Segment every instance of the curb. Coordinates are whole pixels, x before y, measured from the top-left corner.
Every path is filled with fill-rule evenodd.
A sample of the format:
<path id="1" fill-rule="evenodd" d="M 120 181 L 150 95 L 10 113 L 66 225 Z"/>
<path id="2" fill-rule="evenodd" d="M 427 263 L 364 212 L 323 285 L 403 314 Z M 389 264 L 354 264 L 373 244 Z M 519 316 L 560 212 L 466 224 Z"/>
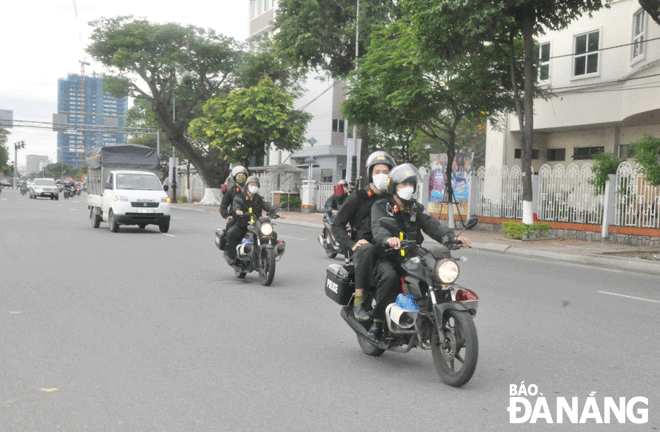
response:
<path id="1" fill-rule="evenodd" d="M 507 245 L 480 243 L 473 243 L 473 249 L 489 252 L 511 255 L 526 258 L 557 261 L 594 267 L 628 271 L 652 275 L 660 276 L 660 263 L 647 262 L 643 260 L 639 259 L 611 258 L 592 254 L 586 255 L 561 253 L 523 248 L 513 247 Z"/>

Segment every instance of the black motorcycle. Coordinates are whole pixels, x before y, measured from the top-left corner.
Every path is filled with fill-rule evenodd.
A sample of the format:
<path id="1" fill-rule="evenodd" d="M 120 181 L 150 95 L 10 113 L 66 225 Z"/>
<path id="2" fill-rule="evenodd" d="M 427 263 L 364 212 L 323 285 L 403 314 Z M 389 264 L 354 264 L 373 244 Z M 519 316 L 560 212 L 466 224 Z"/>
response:
<path id="1" fill-rule="evenodd" d="M 20 188 L 20 192 L 23 196 L 24 195 L 28 192 L 28 188 L 27 185 L 21 185 Z"/>
<path id="2" fill-rule="evenodd" d="M 271 217 L 259 217 L 253 213 L 246 212 L 241 216 L 234 216 L 238 218 L 249 218 L 247 233 L 240 244 L 236 248 L 237 256 L 240 262 L 236 265 L 232 265 L 236 277 L 244 278 L 248 272 L 258 271 L 260 283 L 265 286 L 271 285 L 275 274 L 276 262 L 280 260 L 285 251 L 286 243 L 282 240 L 278 240 L 271 221 Z M 225 229 L 217 229 L 215 235 L 215 242 L 217 247 L 224 252 L 226 245 Z M 273 219 L 280 218 L 276 214 Z"/>
<path id="3" fill-rule="evenodd" d="M 331 227 L 332 223 L 330 216 L 328 214 L 324 214 L 322 221 L 324 226 L 322 234 L 319 235 L 318 240 L 320 244 L 325 250 L 326 254 L 329 258 L 335 258 L 339 254 L 344 254 L 344 251 L 334 237 L 332 233 Z M 349 228 L 349 232 L 351 227 L 346 227 Z"/>
<path id="4" fill-rule="evenodd" d="M 476 315 L 479 297 L 473 292 L 454 283 L 460 274 L 457 261 L 451 257 L 451 251 L 460 249 L 463 245 L 456 240 L 427 248 L 407 239 L 407 233 L 401 233 L 392 218 L 383 218 L 380 223 L 395 236 L 403 239 L 400 249 L 388 249 L 395 256 L 402 283 L 402 291 L 396 301 L 386 307 L 386 324 L 382 335 L 372 336 L 368 332 L 371 322 L 362 323 L 356 320 L 353 314 L 354 270 L 353 264 L 331 264 L 327 270 L 325 292 L 333 300 L 342 306 L 341 316 L 355 332 L 362 351 L 367 355 L 379 356 L 386 350 L 403 353 L 409 352 L 413 347 L 431 351 L 435 368 L 442 380 L 449 385 L 459 388 L 470 380 L 475 370 L 478 357 L 478 342 L 476 328 L 472 317 Z M 466 229 L 472 229 L 479 221 L 474 217 L 466 224 Z"/>
<path id="5" fill-rule="evenodd" d="M 63 190 L 63 195 L 65 199 L 72 197 L 76 194 L 76 191 L 74 186 L 65 186 Z"/>

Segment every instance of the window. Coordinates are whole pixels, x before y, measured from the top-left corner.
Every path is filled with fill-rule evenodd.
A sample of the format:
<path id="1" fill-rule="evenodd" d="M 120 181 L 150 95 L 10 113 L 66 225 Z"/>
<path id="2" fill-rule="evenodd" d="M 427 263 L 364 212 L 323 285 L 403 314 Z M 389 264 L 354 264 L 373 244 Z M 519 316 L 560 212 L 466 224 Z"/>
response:
<path id="1" fill-rule="evenodd" d="M 547 160 L 548 162 L 555 161 L 564 161 L 565 159 L 565 148 L 560 148 L 562 149 L 548 149 L 547 152 Z"/>
<path id="2" fill-rule="evenodd" d="M 331 169 L 322 169 L 321 172 L 321 182 L 333 182 L 333 170 Z"/>
<path id="3" fill-rule="evenodd" d="M 574 148 L 574 152 L 573 157 L 574 160 L 579 160 L 592 159 L 595 154 L 599 153 L 604 152 L 604 146 L 596 146 L 592 147 L 578 147 Z"/>
<path id="4" fill-rule="evenodd" d="M 520 149 L 515 149 L 514 152 L 514 158 L 517 159 L 521 159 L 522 150 Z M 532 159 L 535 160 L 539 159 L 539 150 L 532 150 Z"/>
<path id="5" fill-rule="evenodd" d="M 643 9 L 633 15 L 633 22 L 632 59 L 633 61 L 643 57 L 644 53 L 645 27 L 645 13 Z"/>
<path id="6" fill-rule="evenodd" d="M 595 31 L 590 33 L 581 35 L 575 37 L 574 54 L 574 76 L 581 76 L 595 74 L 598 72 L 599 51 L 599 31 Z"/>
<path id="7" fill-rule="evenodd" d="M 332 122 L 332 132 L 344 133 L 344 120 L 342 119 L 333 119 Z"/>
<path id="8" fill-rule="evenodd" d="M 550 77 L 549 75 L 550 65 L 550 43 L 548 42 L 539 45 L 539 57 L 538 70 L 537 81 L 540 82 L 548 81 Z"/>
<path id="9" fill-rule="evenodd" d="M 630 144 L 621 144 L 617 145 L 617 151 L 616 156 L 619 158 L 628 158 L 633 156 L 632 154 L 632 150 Z"/>

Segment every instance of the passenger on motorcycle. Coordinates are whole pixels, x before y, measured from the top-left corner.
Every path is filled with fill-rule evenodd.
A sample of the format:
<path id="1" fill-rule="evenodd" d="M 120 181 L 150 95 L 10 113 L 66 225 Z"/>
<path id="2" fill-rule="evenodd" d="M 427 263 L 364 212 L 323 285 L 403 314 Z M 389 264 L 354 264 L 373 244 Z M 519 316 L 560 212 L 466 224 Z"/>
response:
<path id="1" fill-rule="evenodd" d="M 327 199 L 324 205 L 324 210 L 328 215 L 331 222 L 334 218 L 334 215 L 336 215 L 348 196 L 347 190 L 348 184 L 345 180 L 340 180 L 334 187 L 334 194 Z"/>
<path id="2" fill-rule="evenodd" d="M 237 194 L 243 191 L 249 172 L 245 167 L 239 165 L 233 168 L 230 175 L 234 182 L 234 186 L 230 188 L 228 187 L 226 192 L 224 193 L 219 210 L 222 217 L 228 221 L 225 229 L 225 237 L 229 229 L 235 224 L 234 217 L 233 200 Z"/>
<path id="3" fill-rule="evenodd" d="M 413 165 L 406 163 L 395 167 L 390 171 L 388 186 L 389 195 L 385 198 L 378 200 L 373 206 L 371 212 L 371 220 L 374 243 L 380 247 L 400 248 L 401 240 L 380 224 L 380 219 L 384 217 L 394 218 L 400 231 L 408 234 L 408 240 L 412 240 L 421 245 L 424 239 L 422 231 L 438 242 L 442 243 L 454 239 L 455 235 L 453 231 L 443 226 L 433 217 L 429 215 L 421 204 L 417 203 L 413 196 L 416 191 L 418 182 L 418 171 Z M 382 255 L 376 265 L 376 292 L 375 299 L 376 303 L 373 314 L 375 318 L 370 333 L 377 336 L 381 333 L 386 308 L 388 304 L 395 302 L 400 289 L 400 283 L 395 264 L 391 255 Z M 472 244 L 469 238 L 462 236 L 456 238 L 468 247 Z"/>
<path id="4" fill-rule="evenodd" d="M 233 201 L 232 206 L 236 222 L 227 232 L 227 247 L 225 251 L 226 257 L 230 265 L 235 265 L 238 261 L 236 253 L 236 248 L 239 244 L 247 232 L 248 223 L 252 217 L 257 218 L 261 216 L 263 211 L 268 212 L 271 217 L 276 216 L 277 209 L 264 200 L 258 193 L 260 185 L 259 179 L 255 176 L 249 176 L 246 181 L 246 186 L 244 190 L 237 193 Z M 251 213 L 254 215 L 247 215 L 244 213 Z"/>
<path id="5" fill-rule="evenodd" d="M 353 313 L 358 321 L 367 321 L 371 318 L 364 304 L 365 298 L 365 290 L 373 291 L 376 286 L 374 271 L 377 255 L 377 250 L 375 245 L 371 243 L 373 237 L 371 227 L 371 207 L 379 199 L 385 196 L 387 189 L 387 180 L 390 170 L 395 164 L 393 158 L 387 153 L 383 151 L 378 151 L 371 154 L 366 161 L 369 186 L 350 195 L 339 210 L 332 224 L 332 232 L 336 240 L 344 249 L 353 251 L 353 261 L 355 269 L 355 293 Z M 353 230 L 353 236 L 349 235 L 346 227 L 348 223 Z"/>

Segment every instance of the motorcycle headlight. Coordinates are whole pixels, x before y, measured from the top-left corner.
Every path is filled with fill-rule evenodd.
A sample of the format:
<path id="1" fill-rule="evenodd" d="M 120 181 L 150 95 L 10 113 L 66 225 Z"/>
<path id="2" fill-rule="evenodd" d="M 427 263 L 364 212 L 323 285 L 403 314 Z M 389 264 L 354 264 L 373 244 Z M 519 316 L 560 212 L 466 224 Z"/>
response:
<path id="1" fill-rule="evenodd" d="M 460 273 L 458 264 L 452 260 L 443 260 L 436 264 L 435 273 L 440 282 L 444 284 L 450 284 L 454 283 L 457 279 Z"/>
<path id="2" fill-rule="evenodd" d="M 269 223 L 263 223 L 260 228 L 261 233 L 265 236 L 269 236 L 272 234 L 273 230 L 273 226 Z"/>

